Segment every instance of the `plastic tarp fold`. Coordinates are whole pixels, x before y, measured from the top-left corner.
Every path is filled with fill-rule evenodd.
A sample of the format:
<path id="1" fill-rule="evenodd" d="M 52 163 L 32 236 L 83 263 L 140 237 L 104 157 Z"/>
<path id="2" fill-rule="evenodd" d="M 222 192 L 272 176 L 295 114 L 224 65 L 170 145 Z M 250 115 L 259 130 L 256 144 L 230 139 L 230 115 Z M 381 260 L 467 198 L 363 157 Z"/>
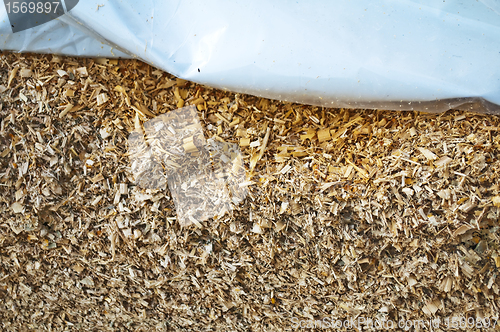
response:
<path id="1" fill-rule="evenodd" d="M 500 113 L 500 1 L 490 0 L 460 2 L 450 1 L 302 1 L 226 1 L 222 0 L 194 1 L 80 1 L 69 13 L 49 22 L 17 33 L 12 32 L 5 6 L 0 6 L 0 49 L 21 52 L 53 53 L 75 56 L 137 58 L 184 79 L 218 88 L 276 99 L 332 107 L 369 108 L 434 111 L 444 111 L 451 108 L 470 108 L 491 113 Z"/>

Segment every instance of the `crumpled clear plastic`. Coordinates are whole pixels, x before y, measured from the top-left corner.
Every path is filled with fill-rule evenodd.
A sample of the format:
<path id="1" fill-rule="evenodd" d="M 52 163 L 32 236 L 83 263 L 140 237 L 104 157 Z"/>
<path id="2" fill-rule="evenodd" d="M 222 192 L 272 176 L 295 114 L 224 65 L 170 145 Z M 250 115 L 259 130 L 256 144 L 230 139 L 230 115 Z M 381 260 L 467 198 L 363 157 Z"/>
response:
<path id="1" fill-rule="evenodd" d="M 246 175 L 241 152 L 237 144 L 217 141 L 213 139 L 206 140 L 195 107 L 189 106 L 156 117 L 146 122 L 141 126 L 137 122 L 135 130 L 129 135 L 129 156 L 131 164 L 131 171 L 135 179 L 135 184 L 144 189 L 166 189 L 167 184 L 176 208 L 178 222 L 183 226 L 194 224 L 201 227 L 201 222 L 216 216 L 222 216 L 243 201 L 247 194 L 247 188 L 243 185 L 246 179 Z"/>

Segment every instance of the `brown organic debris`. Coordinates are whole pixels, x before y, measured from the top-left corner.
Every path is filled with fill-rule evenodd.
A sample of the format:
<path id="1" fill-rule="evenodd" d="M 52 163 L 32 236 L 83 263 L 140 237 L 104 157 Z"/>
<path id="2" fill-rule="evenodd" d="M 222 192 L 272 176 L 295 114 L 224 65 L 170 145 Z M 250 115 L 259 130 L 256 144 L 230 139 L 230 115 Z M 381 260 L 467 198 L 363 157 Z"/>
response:
<path id="1" fill-rule="evenodd" d="M 322 108 L 275 101 L 213 89 L 176 78 L 136 60 L 66 58 L 55 56 L 2 53 L 0 57 L 0 320 L 1 331 L 36 330 L 152 330 L 274 331 L 291 329 L 293 316 L 301 320 L 364 318 L 402 320 L 456 317 L 497 318 L 499 299 L 500 136 L 498 116 L 455 111 L 439 114 Z M 192 214 L 192 224 L 181 226 L 187 217 L 173 205 L 176 197 L 196 197 L 201 187 L 191 180 L 170 191 L 162 173 L 200 159 L 202 137 L 219 149 L 214 151 L 214 183 L 223 183 L 235 209 L 221 209 L 215 217 L 200 222 Z M 194 116 L 180 121 L 181 135 L 172 134 L 173 145 L 162 145 L 156 134 L 169 135 L 159 121 L 188 105 Z M 158 158 L 139 181 L 136 176 L 150 143 Z M 130 136 L 150 130 L 134 147 Z M 227 181 L 243 169 L 245 180 Z M 198 131 L 189 131 L 195 118 L 200 118 Z M 236 147 L 244 156 L 235 159 Z M 213 189 L 212 199 L 222 192 Z M 192 204 L 201 212 L 204 206 Z M 247 196 L 237 196 L 241 189 Z"/>

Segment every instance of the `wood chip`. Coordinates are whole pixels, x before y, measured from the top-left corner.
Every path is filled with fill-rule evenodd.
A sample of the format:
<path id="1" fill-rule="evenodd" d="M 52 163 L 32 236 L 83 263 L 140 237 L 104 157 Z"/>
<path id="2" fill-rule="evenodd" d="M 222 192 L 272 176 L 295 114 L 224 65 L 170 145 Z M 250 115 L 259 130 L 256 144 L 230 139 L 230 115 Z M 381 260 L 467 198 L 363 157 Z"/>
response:
<path id="1" fill-rule="evenodd" d="M 68 104 L 68 106 L 67 104 L 61 113 L 60 111 L 59 118 L 63 118 L 66 115 L 72 110 L 73 106 L 72 104 Z"/>
<path id="2" fill-rule="evenodd" d="M 102 93 L 98 95 L 97 94 L 96 100 L 97 98 L 97 106 L 100 106 L 106 103 L 109 99 L 108 95 L 106 93 Z"/>
<path id="3" fill-rule="evenodd" d="M 21 203 L 17 202 L 14 202 L 11 206 L 12 211 L 15 213 L 22 213 L 24 211 L 24 207 Z"/>
<path id="4" fill-rule="evenodd" d="M 317 133 L 318 139 L 320 143 L 327 141 L 331 138 L 330 131 L 327 127 L 326 129 L 319 130 Z"/>
<path id="5" fill-rule="evenodd" d="M 429 160 L 433 160 L 437 159 L 437 157 L 434 153 L 429 150 L 425 148 L 418 147 L 418 149 L 422 154 L 426 158 Z"/>
<path id="6" fill-rule="evenodd" d="M 250 139 L 248 138 L 241 138 L 240 141 L 240 146 L 243 147 L 250 146 Z"/>
<path id="7" fill-rule="evenodd" d="M 98 174 L 94 177 L 92 178 L 92 182 L 95 183 L 99 182 L 100 181 L 104 180 L 104 176 L 100 173 Z"/>
<path id="8" fill-rule="evenodd" d="M 127 195 L 128 193 L 128 188 L 127 184 L 123 183 L 120 183 L 119 187 L 120 189 L 120 194 L 123 195 Z"/>
<path id="9" fill-rule="evenodd" d="M 76 71 L 81 77 L 86 77 L 88 76 L 88 72 L 86 67 L 79 67 L 81 68 L 77 68 Z"/>

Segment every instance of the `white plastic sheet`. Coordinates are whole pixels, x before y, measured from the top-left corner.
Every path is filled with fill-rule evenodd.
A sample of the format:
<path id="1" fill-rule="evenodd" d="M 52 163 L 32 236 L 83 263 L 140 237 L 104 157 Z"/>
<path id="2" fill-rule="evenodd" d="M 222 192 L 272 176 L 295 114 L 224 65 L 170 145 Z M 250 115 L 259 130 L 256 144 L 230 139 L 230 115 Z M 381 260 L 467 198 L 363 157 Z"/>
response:
<path id="1" fill-rule="evenodd" d="M 263 1 L 214 0 L 202 1 L 80 1 L 68 14 L 38 27 L 13 34 L 4 7 L 0 6 L 0 49 L 25 52 L 55 53 L 78 56 L 135 57 L 182 78 L 214 87 L 276 99 L 333 107 L 380 108 L 386 109 L 442 111 L 452 108 L 472 107 L 479 111 L 500 113 L 500 8 L 500 1 L 488 0 L 458 2 L 429 0 L 415 1 Z"/>

